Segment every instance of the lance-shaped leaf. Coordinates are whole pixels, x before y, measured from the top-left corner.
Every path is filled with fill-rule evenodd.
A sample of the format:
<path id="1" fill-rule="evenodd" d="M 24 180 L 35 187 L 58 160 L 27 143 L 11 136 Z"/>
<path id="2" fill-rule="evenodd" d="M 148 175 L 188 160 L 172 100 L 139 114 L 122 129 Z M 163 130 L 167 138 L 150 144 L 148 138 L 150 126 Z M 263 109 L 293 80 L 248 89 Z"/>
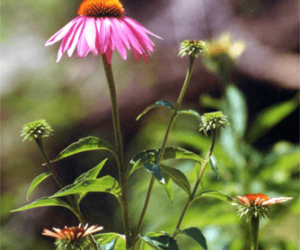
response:
<path id="1" fill-rule="evenodd" d="M 70 205 L 62 200 L 61 200 L 57 198 L 49 197 L 45 197 L 40 199 L 39 199 L 29 204 L 17 209 L 10 211 L 13 212 L 24 211 L 30 209 L 36 208 L 38 207 L 55 206 L 59 206 L 67 208 L 73 212 L 75 215 L 76 213 Z"/>
<path id="2" fill-rule="evenodd" d="M 89 137 L 81 139 L 79 141 L 72 144 L 65 149 L 58 155 L 52 160 L 52 162 L 56 162 L 57 161 L 73 155 L 76 154 L 83 152 L 97 150 L 105 150 L 109 151 L 115 155 L 117 155 L 116 154 L 112 146 L 107 142 L 103 140 L 96 137 L 90 136 Z"/>
<path id="3" fill-rule="evenodd" d="M 162 175 L 161 171 L 158 165 L 159 164 L 153 164 L 155 165 L 148 163 L 143 163 L 145 168 L 157 179 L 160 183 L 165 184 L 165 180 Z"/>
<path id="4" fill-rule="evenodd" d="M 79 183 L 85 180 L 96 179 L 99 173 L 102 169 L 107 160 L 107 158 L 102 161 L 95 167 L 79 176 L 74 182 L 75 183 Z M 83 193 L 78 194 L 77 203 L 79 204 L 82 199 L 86 196 L 87 192 L 83 192 Z"/>
<path id="5" fill-rule="evenodd" d="M 149 236 L 147 233 L 147 236 L 143 236 L 139 235 L 143 242 L 144 242 L 154 249 L 159 250 L 179 250 L 178 246 L 175 239 L 171 238 L 169 235 L 165 234 L 157 236 Z M 146 247 L 145 249 L 147 249 Z"/>
<path id="6" fill-rule="evenodd" d="M 100 234 L 94 235 L 94 238 L 97 243 L 99 250 L 123 250 L 126 248 L 125 237 L 126 236 L 115 233 L 104 233 Z"/>
<path id="7" fill-rule="evenodd" d="M 201 115 L 197 112 L 193 110 L 180 110 L 182 111 L 178 111 L 177 114 L 179 115 L 183 114 L 195 116 L 198 120 L 200 124 L 200 127 L 203 127 L 202 118 L 201 120 Z M 205 134 L 206 136 L 206 130 L 203 130 L 203 131 Z"/>
<path id="8" fill-rule="evenodd" d="M 221 192 L 217 191 L 206 191 L 204 192 L 203 192 L 194 197 L 195 198 L 191 201 L 193 202 L 198 199 L 205 197 L 211 197 L 219 199 L 223 201 L 229 202 L 232 203 L 237 203 L 237 201 L 236 199 L 229 196 Z"/>
<path id="9" fill-rule="evenodd" d="M 145 114 L 150 110 L 157 107 L 164 107 L 169 109 L 174 110 L 174 107 L 172 103 L 168 101 L 164 100 L 161 100 L 147 107 L 136 119 L 137 120 L 138 120 Z"/>
<path id="10" fill-rule="evenodd" d="M 219 171 L 218 172 L 217 161 L 216 159 L 212 154 L 209 158 L 209 164 L 214 173 L 216 174 L 218 179 L 220 178 Z"/>
<path id="11" fill-rule="evenodd" d="M 162 184 L 162 185 L 166 192 L 170 200 L 173 202 L 174 195 L 173 192 L 172 179 L 170 175 L 161 169 L 161 172 L 163 177 L 165 181 L 165 184 Z"/>
<path id="12" fill-rule="evenodd" d="M 147 163 L 154 164 L 157 162 L 157 158 L 160 152 L 160 149 L 152 149 L 148 150 L 142 151 L 136 154 L 132 159 L 129 164 L 127 172 L 127 176 L 129 176 L 136 170 L 140 168 L 142 163 Z M 203 162 L 204 161 L 201 157 L 194 153 L 184 149 L 177 147 L 167 147 L 163 156 L 162 160 L 177 159 L 187 159 L 194 160 L 199 162 Z"/>
<path id="13" fill-rule="evenodd" d="M 188 180 L 184 174 L 179 170 L 168 166 L 164 165 L 161 164 L 160 166 L 162 170 L 168 174 L 177 185 L 181 188 L 190 196 L 191 192 L 190 184 Z"/>
<path id="14" fill-rule="evenodd" d="M 43 173 L 36 177 L 32 182 L 27 193 L 27 200 L 29 200 L 29 197 L 32 192 L 43 180 L 52 175 L 52 173 L 48 172 L 44 172 L 46 173 Z"/>
<path id="15" fill-rule="evenodd" d="M 241 136 L 239 137 L 243 137 L 245 133 L 247 125 L 247 107 L 244 95 L 243 94 L 238 88 L 233 85 L 229 85 L 226 89 L 226 95 L 227 101 L 224 108 L 225 108 L 224 113 L 229 115 L 228 116 L 231 124 L 234 130 L 235 131 Z"/>
<path id="16" fill-rule="evenodd" d="M 109 176 L 104 176 L 104 177 L 97 179 L 84 180 L 78 183 L 74 183 L 67 186 L 63 188 L 52 196 L 53 197 L 60 197 L 73 194 L 77 194 L 85 192 L 104 192 L 112 194 L 119 200 L 121 196 L 121 190 L 119 186 L 119 184 L 113 177 Z"/>
<path id="17" fill-rule="evenodd" d="M 295 110 L 299 105 L 299 97 L 297 94 L 297 96 L 290 100 L 281 103 L 267 108 L 260 113 L 256 118 L 248 133 L 247 134 L 247 140 L 252 143 L 259 139 L 260 138 L 264 135 L 272 128 L 278 124 Z"/>
<path id="18" fill-rule="evenodd" d="M 204 250 L 208 250 L 207 245 L 206 239 L 202 233 L 199 229 L 195 227 L 191 227 L 191 228 L 184 229 L 183 231 L 180 231 L 180 233 L 184 234 L 190 237 L 196 241 Z"/>

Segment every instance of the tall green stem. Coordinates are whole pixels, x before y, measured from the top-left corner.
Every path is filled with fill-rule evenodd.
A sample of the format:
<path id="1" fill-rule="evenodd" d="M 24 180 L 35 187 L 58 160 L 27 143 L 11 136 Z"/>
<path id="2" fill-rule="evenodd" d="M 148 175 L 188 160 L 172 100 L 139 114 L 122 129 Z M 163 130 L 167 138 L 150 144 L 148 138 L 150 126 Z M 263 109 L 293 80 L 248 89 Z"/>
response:
<path id="1" fill-rule="evenodd" d="M 131 240 L 129 220 L 128 210 L 127 195 L 127 182 L 126 178 L 124 162 L 123 149 L 122 139 L 120 126 L 118 106 L 117 99 L 116 90 L 111 65 L 107 61 L 106 55 L 104 53 L 102 56 L 104 68 L 109 88 L 111 100 L 113 124 L 115 137 L 117 149 L 117 161 L 118 167 L 119 177 L 122 193 L 122 209 L 123 221 L 124 229 L 126 237 L 126 242 L 127 250 L 131 245 Z"/>
<path id="2" fill-rule="evenodd" d="M 179 229 L 187 210 L 192 202 L 194 198 L 200 183 L 206 167 L 210 157 L 212 155 L 216 140 L 217 136 L 218 128 L 214 129 L 216 130 L 212 130 L 212 134 L 211 136 L 212 140 L 211 143 L 210 148 L 202 165 L 199 173 L 198 178 L 195 185 L 191 195 L 188 199 L 184 208 L 181 214 L 175 229 L 173 233 L 172 237 L 175 237 Z"/>
<path id="3" fill-rule="evenodd" d="M 43 158 L 46 163 L 47 166 L 52 174 L 52 175 L 59 186 L 61 188 L 63 188 L 63 184 L 55 170 L 52 165 L 45 151 L 43 144 L 42 138 L 38 138 L 40 137 L 36 138 L 35 139 L 35 140 L 37 144 Z M 70 203 L 74 209 L 75 214 L 79 220 L 83 227 L 86 223 L 78 205 L 77 204 L 74 198 L 70 196 L 67 196 L 68 199 Z M 95 250 L 98 250 L 98 248 L 94 239 L 92 235 L 89 235 L 90 240 Z"/>
<path id="4" fill-rule="evenodd" d="M 184 96 L 190 80 L 194 66 L 197 57 L 191 56 L 189 58 L 189 65 L 185 80 L 179 96 L 176 104 L 173 111 L 163 140 L 159 156 L 158 155 L 157 163 L 159 164 L 161 161 L 163 157 L 165 150 L 167 142 L 167 141 L 170 131 L 177 116 L 177 113 L 181 104 L 182 100 Z M 152 176 L 148 189 L 144 205 L 138 224 L 135 236 L 136 238 L 140 232 L 141 228 L 148 206 L 153 188 L 155 180 L 155 176 Z"/>
<path id="5" fill-rule="evenodd" d="M 251 250 L 258 250 L 258 243 L 259 227 L 259 216 L 255 217 L 256 216 L 252 216 L 251 219 Z"/>

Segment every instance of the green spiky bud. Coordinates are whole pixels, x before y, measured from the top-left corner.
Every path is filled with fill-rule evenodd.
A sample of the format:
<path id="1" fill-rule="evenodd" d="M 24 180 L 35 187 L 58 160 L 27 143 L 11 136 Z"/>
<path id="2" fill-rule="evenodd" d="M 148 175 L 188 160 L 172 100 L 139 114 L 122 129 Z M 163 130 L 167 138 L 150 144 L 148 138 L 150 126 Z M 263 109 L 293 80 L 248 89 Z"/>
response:
<path id="1" fill-rule="evenodd" d="M 182 57 L 188 55 L 194 57 L 198 57 L 200 54 L 205 55 L 205 42 L 198 40 L 184 40 L 180 45 L 180 51 L 178 55 Z"/>
<path id="2" fill-rule="evenodd" d="M 217 112 L 206 113 L 201 117 L 203 126 L 200 127 L 200 131 L 202 131 L 203 130 L 207 132 L 207 131 L 218 128 L 220 126 L 225 127 L 225 125 L 229 125 L 231 124 L 227 121 L 227 117 L 221 111 L 217 111 Z"/>
<path id="3" fill-rule="evenodd" d="M 25 124 L 21 132 L 21 136 L 24 136 L 23 141 L 25 141 L 28 137 L 31 141 L 31 139 L 39 139 L 45 137 L 49 137 L 53 131 L 53 130 L 48 123 L 44 120 L 39 120 L 29 123 Z"/>

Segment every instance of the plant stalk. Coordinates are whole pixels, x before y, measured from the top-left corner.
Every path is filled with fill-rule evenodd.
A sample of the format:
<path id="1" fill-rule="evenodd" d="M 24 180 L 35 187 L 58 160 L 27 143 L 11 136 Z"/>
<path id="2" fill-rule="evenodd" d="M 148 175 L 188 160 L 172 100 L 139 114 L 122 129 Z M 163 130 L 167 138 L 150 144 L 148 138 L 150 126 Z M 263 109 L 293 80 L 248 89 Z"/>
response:
<path id="1" fill-rule="evenodd" d="M 119 178 L 121 186 L 122 194 L 122 205 L 123 224 L 126 237 L 126 244 L 127 250 L 131 245 L 131 240 L 129 220 L 128 210 L 127 195 L 127 183 L 124 163 L 123 148 L 121 132 L 120 124 L 118 107 L 116 91 L 111 65 L 107 61 L 105 53 L 102 56 L 104 68 L 108 84 L 111 99 L 112 111 L 113 124 L 116 143 L 117 149 L 117 162 L 118 166 Z"/>
<path id="2" fill-rule="evenodd" d="M 163 140 L 160 152 L 157 161 L 158 165 L 159 164 L 163 158 L 167 142 L 167 141 L 170 131 L 177 116 L 177 113 L 181 104 L 190 80 L 192 74 L 196 59 L 196 57 L 190 56 L 189 59 L 189 65 L 185 80 L 176 104 L 173 111 Z M 135 236 L 135 240 L 136 239 L 140 232 L 143 222 L 148 206 L 153 188 L 155 180 L 155 176 L 152 176 L 150 182 L 147 193 L 144 205 L 138 224 Z"/>
<path id="3" fill-rule="evenodd" d="M 255 217 L 256 216 L 252 216 L 251 219 L 251 250 L 258 250 L 258 243 L 259 227 L 259 216 Z"/>
<path id="4" fill-rule="evenodd" d="M 55 180 L 61 189 L 63 188 L 63 184 L 54 168 L 53 167 L 45 151 L 43 144 L 42 138 L 35 138 L 35 140 L 37 144 L 43 158 L 46 163 L 46 164 Z M 82 214 L 79 208 L 79 205 L 78 207 L 74 198 L 70 196 L 66 196 L 69 201 L 71 205 L 75 210 L 76 213 L 75 214 L 76 216 L 79 220 L 82 226 L 84 226 L 86 223 Z M 98 250 L 98 248 L 94 239 L 92 235 L 89 235 L 90 240 L 95 250 Z"/>
<path id="5" fill-rule="evenodd" d="M 211 131 L 212 134 L 211 137 L 212 138 L 210 147 L 205 159 L 202 165 L 199 173 L 198 178 L 195 185 L 193 190 L 191 196 L 189 196 L 185 206 L 181 214 L 175 229 L 172 235 L 172 237 L 176 237 L 177 233 L 177 232 L 180 228 L 180 226 L 187 211 L 195 196 L 200 183 L 204 173 L 206 167 L 210 157 L 212 155 L 216 140 L 218 131 L 218 126 L 216 129 Z"/>

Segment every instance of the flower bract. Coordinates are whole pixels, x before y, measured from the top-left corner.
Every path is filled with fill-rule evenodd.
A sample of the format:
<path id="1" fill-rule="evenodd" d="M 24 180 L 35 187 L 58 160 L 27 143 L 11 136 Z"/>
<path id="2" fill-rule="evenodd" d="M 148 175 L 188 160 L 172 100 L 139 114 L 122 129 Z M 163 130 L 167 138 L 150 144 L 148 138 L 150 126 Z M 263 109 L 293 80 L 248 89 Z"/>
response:
<path id="1" fill-rule="evenodd" d="M 244 217 L 245 216 L 247 221 L 249 221 L 250 220 L 252 216 L 258 217 L 260 215 L 264 217 L 266 216 L 269 217 L 269 205 L 273 205 L 274 204 L 284 202 L 293 199 L 292 197 L 282 197 L 272 198 L 270 199 L 267 195 L 258 193 L 259 194 L 247 194 L 243 196 L 237 196 L 238 200 L 238 203 L 232 203 L 232 205 L 238 206 L 238 214 L 240 218 Z"/>
<path id="2" fill-rule="evenodd" d="M 82 228 L 80 223 L 78 227 L 66 227 L 63 229 L 53 228 L 54 232 L 46 229 L 45 228 L 42 234 L 46 236 L 48 236 L 56 238 L 56 240 L 55 244 L 57 248 L 57 250 L 85 250 L 90 243 L 89 239 L 85 236 L 87 236 L 95 232 L 101 231 L 104 228 L 101 226 L 99 227 L 95 225 L 88 227 L 88 224 L 84 225 L 86 226 Z"/>
<path id="3" fill-rule="evenodd" d="M 81 4 L 78 11 L 78 16 L 56 33 L 47 41 L 45 45 L 48 46 L 62 40 L 61 46 L 58 51 L 57 62 L 59 62 L 63 54 L 67 51 L 67 53 L 70 58 L 77 47 L 77 57 L 84 57 L 91 51 L 95 56 L 99 54 L 105 54 L 109 64 L 111 63 L 112 53 L 117 49 L 124 60 L 127 60 L 127 53 L 126 49 L 131 50 L 137 62 L 140 54 L 146 63 L 147 61 L 147 54 L 150 55 L 155 46 L 148 36 L 151 35 L 160 38 L 145 28 L 138 22 L 128 17 L 122 15 L 124 14 L 124 10 L 121 4 L 118 0 L 84 0 Z"/>

